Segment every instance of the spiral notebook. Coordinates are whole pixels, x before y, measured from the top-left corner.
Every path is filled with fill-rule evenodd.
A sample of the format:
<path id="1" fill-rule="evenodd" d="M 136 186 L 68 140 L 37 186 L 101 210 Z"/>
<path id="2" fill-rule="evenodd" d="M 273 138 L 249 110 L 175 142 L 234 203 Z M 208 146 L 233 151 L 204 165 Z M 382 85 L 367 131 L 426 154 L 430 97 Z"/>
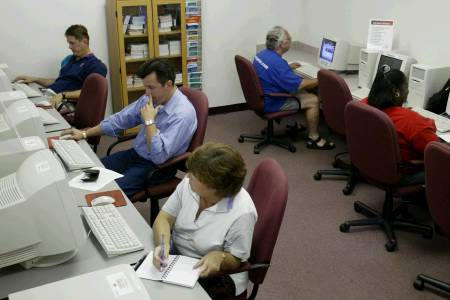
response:
<path id="1" fill-rule="evenodd" d="M 199 270 L 192 267 L 200 260 L 198 259 L 180 255 L 169 255 L 168 266 L 161 272 L 155 268 L 152 261 L 153 259 L 153 252 L 150 252 L 141 265 L 136 271 L 136 273 L 140 278 L 154 280 L 183 286 L 193 288 L 199 277 Z"/>

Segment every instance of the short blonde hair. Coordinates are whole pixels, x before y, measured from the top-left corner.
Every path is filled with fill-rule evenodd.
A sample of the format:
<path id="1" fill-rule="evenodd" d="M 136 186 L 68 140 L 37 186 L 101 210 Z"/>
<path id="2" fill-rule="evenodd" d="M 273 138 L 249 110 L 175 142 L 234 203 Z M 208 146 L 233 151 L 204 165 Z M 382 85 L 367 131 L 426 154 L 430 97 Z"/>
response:
<path id="1" fill-rule="evenodd" d="M 216 191 L 217 196 L 222 198 L 225 197 L 235 196 L 241 189 L 246 175 L 246 168 L 245 163 L 240 153 L 235 150 L 231 147 L 227 145 L 219 143 L 206 143 L 196 149 L 188 159 L 187 162 L 187 170 L 191 173 L 202 183 Z"/>

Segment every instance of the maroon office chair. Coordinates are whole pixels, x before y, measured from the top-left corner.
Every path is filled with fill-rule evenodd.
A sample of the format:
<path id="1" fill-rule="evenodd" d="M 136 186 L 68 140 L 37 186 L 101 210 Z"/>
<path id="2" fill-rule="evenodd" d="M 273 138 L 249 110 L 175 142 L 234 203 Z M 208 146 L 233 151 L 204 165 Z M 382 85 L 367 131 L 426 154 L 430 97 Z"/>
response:
<path id="1" fill-rule="evenodd" d="M 429 210 L 438 230 L 437 231 L 450 238 L 450 191 L 449 187 L 450 169 L 450 146 L 437 142 L 432 142 L 425 148 L 425 163 L 426 193 Z M 419 274 L 414 284 L 414 287 L 419 290 L 423 290 L 425 283 L 442 290 L 450 294 L 450 283 L 444 282 L 433 278 L 423 274 Z"/>
<path id="2" fill-rule="evenodd" d="M 404 212 L 406 202 L 402 201 L 400 205 L 394 210 L 393 205 L 393 199 L 424 191 L 422 185 L 401 185 L 403 163 L 402 165 L 396 130 L 390 118 L 382 111 L 369 105 L 358 102 L 349 102 L 346 106 L 344 114 L 348 147 L 352 162 L 364 178 L 386 192 L 383 208 L 381 214 L 358 200 L 354 204 L 355 211 L 368 217 L 367 219 L 348 221 L 340 225 L 340 232 L 348 232 L 350 228 L 354 226 L 379 225 L 387 235 L 388 241 L 385 246 L 388 251 L 394 251 L 397 246 L 397 240 L 394 233 L 394 227 L 402 229 L 410 229 L 421 233 L 426 237 L 431 237 L 433 232 L 431 227 L 401 220 L 398 216 Z"/>
<path id="3" fill-rule="evenodd" d="M 247 262 L 241 264 L 240 268 L 232 273 L 236 273 L 248 271 L 250 280 L 253 284 L 252 292 L 248 299 L 255 299 L 259 286 L 264 280 L 269 267 L 281 224 L 283 218 L 288 196 L 288 182 L 287 177 L 278 162 L 272 159 L 265 159 L 256 166 L 247 189 L 255 205 L 257 211 L 258 217 L 254 230 L 250 257 Z M 247 299 L 247 291 L 233 298 L 236 300 Z"/>
<path id="4" fill-rule="evenodd" d="M 345 137 L 345 126 L 344 113 L 345 105 L 353 100 L 351 93 L 344 79 L 332 71 L 322 69 L 318 73 L 319 94 L 321 99 L 322 109 L 326 123 L 330 129 L 339 134 Z M 314 180 L 320 180 L 323 175 L 342 176 L 347 176 L 348 178 L 347 183 L 342 192 L 346 195 L 351 194 L 355 186 L 357 179 L 357 171 L 351 164 L 339 158 L 339 156 L 349 153 L 347 152 L 343 152 L 336 155 L 332 164 L 335 167 L 340 169 L 326 170 L 318 170 L 314 175 Z"/>
<path id="5" fill-rule="evenodd" d="M 295 152 L 296 148 L 293 144 L 285 140 L 275 137 L 273 121 L 299 113 L 295 110 L 269 113 L 264 112 L 264 94 L 257 74 L 251 62 L 242 56 L 236 55 L 235 58 L 235 62 L 241 86 L 246 102 L 250 109 L 254 111 L 258 116 L 264 120 L 267 120 L 267 128 L 262 131 L 263 135 L 257 135 L 241 134 L 238 140 L 241 144 L 247 139 L 261 141 L 254 146 L 254 153 L 258 155 L 261 149 L 268 145 L 275 145 L 287 149 L 291 152 Z M 294 97 L 293 95 L 283 93 L 274 93 L 269 96 L 285 97 L 287 98 Z"/>
<path id="6" fill-rule="evenodd" d="M 207 125 L 208 113 L 208 98 L 203 92 L 186 87 L 181 87 L 180 90 L 191 102 L 196 110 L 197 122 L 197 128 L 192 138 L 189 146 L 186 152 L 172 158 L 160 165 L 158 165 L 156 170 L 148 175 L 147 180 L 146 189 L 133 195 L 130 200 L 132 202 L 145 202 L 150 198 L 150 224 L 152 225 L 159 212 L 159 204 L 158 200 L 168 197 L 174 192 L 176 187 L 181 180 L 176 174 L 178 170 L 185 172 L 186 170 L 185 163 L 190 154 L 198 147 L 203 144 L 205 134 Z M 122 142 L 135 138 L 137 135 L 120 138 L 108 148 L 107 155 L 109 155 L 114 146 Z"/>
<path id="7" fill-rule="evenodd" d="M 69 111 L 61 112 L 63 116 L 68 122 L 71 125 L 76 128 L 81 129 L 93 127 L 100 123 L 104 118 L 107 103 L 108 89 L 106 78 L 101 75 L 96 73 L 92 73 L 87 77 L 82 86 L 81 93 L 73 112 Z M 100 136 L 96 137 L 91 137 L 87 140 L 89 144 L 93 145 L 94 151 L 95 153 L 100 140 Z M 62 105 L 58 108 L 60 111 L 63 106 L 70 106 L 69 101 L 64 101 Z"/>

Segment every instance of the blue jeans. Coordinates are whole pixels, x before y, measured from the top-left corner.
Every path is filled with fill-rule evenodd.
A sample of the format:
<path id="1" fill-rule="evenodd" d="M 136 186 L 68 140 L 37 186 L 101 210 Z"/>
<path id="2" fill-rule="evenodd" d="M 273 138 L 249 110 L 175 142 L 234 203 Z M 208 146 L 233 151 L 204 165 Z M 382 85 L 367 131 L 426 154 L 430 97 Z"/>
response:
<path id="1" fill-rule="evenodd" d="M 139 156 L 133 148 L 131 149 L 115 153 L 100 159 L 106 168 L 125 175 L 123 177 L 116 179 L 117 183 L 124 192 L 129 198 L 136 193 L 145 189 L 148 173 L 156 169 L 156 165 L 154 163 Z"/>

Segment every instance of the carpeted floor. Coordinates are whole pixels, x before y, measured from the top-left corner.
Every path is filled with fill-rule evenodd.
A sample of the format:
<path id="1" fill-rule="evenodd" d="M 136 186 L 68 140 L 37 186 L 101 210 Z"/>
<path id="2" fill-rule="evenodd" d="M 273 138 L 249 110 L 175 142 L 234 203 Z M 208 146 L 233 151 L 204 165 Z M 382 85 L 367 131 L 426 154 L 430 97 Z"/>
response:
<path id="1" fill-rule="evenodd" d="M 253 154 L 253 143 L 247 142 L 241 144 L 236 141 L 240 133 L 258 133 L 264 126 L 264 122 L 250 111 L 210 116 L 205 141 L 216 141 L 226 143 L 239 150 L 247 163 L 248 173 L 245 185 L 257 164 L 265 157 L 272 157 L 281 164 L 289 179 L 289 198 L 284 218 L 272 260 L 272 264 L 265 281 L 258 293 L 257 299 L 433 299 L 443 299 L 448 296 L 429 290 L 421 292 L 415 290 L 412 285 L 414 279 L 417 274 L 424 273 L 450 282 L 450 240 L 438 235 L 428 240 L 417 234 L 397 230 L 398 250 L 390 254 L 384 248 L 385 238 L 384 233 L 377 229 L 353 230 L 349 233 L 341 233 L 338 226 L 344 221 L 361 217 L 353 209 L 353 201 L 360 200 L 375 208 L 381 208 L 384 197 L 383 191 L 364 183 L 359 183 L 351 196 L 345 196 L 341 193 L 346 181 L 339 179 L 325 179 L 315 182 L 312 177 L 317 169 L 330 169 L 334 154 L 345 150 L 345 145 L 339 137 L 330 135 L 331 139 L 337 143 L 336 149 L 329 151 L 310 150 L 306 148 L 304 139 L 300 137 L 296 143 L 297 149 L 296 154 L 271 145 L 258 155 Z M 424 209 L 415 208 L 412 213 L 422 221 L 429 224 L 430 220 Z M 102 138 L 98 156 L 103 157 L 111 138 Z M 139 203 L 135 205 L 148 221 L 148 204 Z M 327 129 L 321 128 L 322 134 L 327 135 Z M 120 147 L 129 148 L 129 143 Z"/>

